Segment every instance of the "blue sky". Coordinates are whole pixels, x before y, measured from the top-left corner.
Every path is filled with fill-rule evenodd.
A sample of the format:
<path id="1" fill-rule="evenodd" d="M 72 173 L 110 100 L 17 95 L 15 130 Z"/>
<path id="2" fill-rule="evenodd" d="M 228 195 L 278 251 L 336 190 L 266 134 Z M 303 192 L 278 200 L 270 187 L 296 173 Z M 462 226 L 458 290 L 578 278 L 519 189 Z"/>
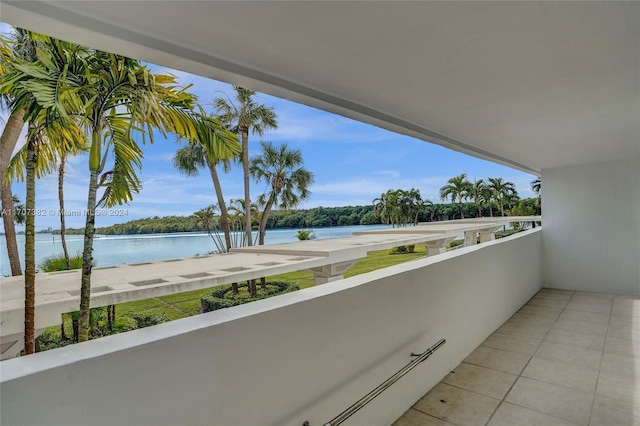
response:
<path id="1" fill-rule="evenodd" d="M 438 190 L 448 179 L 465 172 L 470 180 L 491 177 L 501 177 L 508 181 L 514 182 L 521 197 L 533 196 L 529 184 L 535 177 L 523 172 L 463 154 L 429 143 L 393 133 L 376 127 L 268 95 L 258 94 L 256 100 L 274 108 L 278 118 L 278 129 L 266 132 L 262 137 L 250 135 L 250 155 L 258 153 L 260 140 L 287 144 L 302 151 L 305 167 L 315 175 L 315 182 L 311 188 L 311 199 L 299 208 L 367 205 L 389 188 L 419 189 L 423 197 L 439 203 Z M 173 137 L 166 140 L 157 137 L 154 145 L 144 145 L 143 167 L 140 176 L 143 188 L 130 204 L 121 207 L 123 216 L 99 216 L 95 225 L 103 226 L 151 216 L 188 215 L 216 201 L 210 177 L 206 169 L 197 177 L 184 177 L 172 166 L 172 156 L 181 145 Z M 233 89 L 229 84 L 157 66 L 150 65 L 154 71 L 175 74 L 182 85 L 194 84 L 189 91 L 197 95 L 205 110 L 212 112 L 211 102 L 217 97 L 233 97 Z M 67 210 L 80 210 L 86 207 L 88 176 L 87 155 L 69 159 L 65 180 L 65 201 Z M 37 182 L 36 208 L 43 214 L 36 217 L 36 229 L 59 228 L 59 217 L 47 213 L 57 209 L 57 175 L 50 175 Z M 228 175 L 221 174 L 221 183 L 226 200 L 243 197 L 241 166 L 237 165 Z M 79 217 L 67 217 L 67 227 L 82 227 L 85 219 Z M 14 181 L 13 192 L 24 201 L 24 183 Z M 265 190 L 263 185 L 252 184 L 251 195 L 254 199 Z M 0 126 L 4 127 L 6 112 L 2 111 Z M 5 33 L 8 26 L 1 24 L 0 32 Z"/>

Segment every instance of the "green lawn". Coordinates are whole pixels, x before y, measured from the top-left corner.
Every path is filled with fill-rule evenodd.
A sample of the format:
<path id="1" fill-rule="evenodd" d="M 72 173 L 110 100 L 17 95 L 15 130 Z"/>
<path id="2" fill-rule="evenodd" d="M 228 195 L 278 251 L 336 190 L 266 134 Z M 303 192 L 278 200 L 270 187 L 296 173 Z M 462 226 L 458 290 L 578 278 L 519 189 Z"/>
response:
<path id="1" fill-rule="evenodd" d="M 199 290 L 120 304 L 116 308 L 117 315 L 138 314 L 164 315 L 173 320 L 197 314 L 200 307 L 200 298 L 211 293 L 215 287 Z M 426 253 L 424 246 L 415 246 L 415 253 L 390 255 L 388 250 L 370 252 L 367 257 L 360 260 L 345 273 L 345 277 L 349 277 L 424 257 Z M 298 284 L 302 289 L 315 285 L 312 272 L 297 271 L 268 277 L 268 280 L 285 281 Z"/>

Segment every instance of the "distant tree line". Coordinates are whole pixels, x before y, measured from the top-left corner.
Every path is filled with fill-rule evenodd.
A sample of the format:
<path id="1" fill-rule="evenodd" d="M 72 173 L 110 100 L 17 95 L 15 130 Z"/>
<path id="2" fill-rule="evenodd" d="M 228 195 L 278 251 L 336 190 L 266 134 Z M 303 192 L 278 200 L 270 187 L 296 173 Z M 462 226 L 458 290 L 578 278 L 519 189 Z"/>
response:
<path id="1" fill-rule="evenodd" d="M 284 211 L 278 210 L 271 213 L 267 228 L 272 229 L 290 228 L 295 229 L 307 229 L 338 226 L 361 225 L 372 225 L 385 223 L 382 218 L 380 212 L 374 210 L 374 205 L 368 206 L 322 207 Z M 186 232 L 207 232 L 206 226 L 200 223 L 196 215 L 182 216 L 152 217 L 134 220 L 125 223 L 104 227 L 97 228 L 97 233 L 104 235 L 123 235 Z M 459 206 L 450 204 L 434 204 L 424 206 L 417 214 L 418 222 L 449 220 L 459 216 Z M 526 198 L 519 201 L 509 212 L 514 214 L 540 214 L 540 208 L 536 198 Z M 465 217 L 477 217 L 478 213 L 477 206 L 472 202 L 463 203 L 463 212 Z M 67 234 L 83 234 L 83 228 L 67 228 Z M 489 207 L 485 205 L 482 209 L 482 216 L 489 216 Z M 57 229 L 54 234 L 60 234 Z"/>

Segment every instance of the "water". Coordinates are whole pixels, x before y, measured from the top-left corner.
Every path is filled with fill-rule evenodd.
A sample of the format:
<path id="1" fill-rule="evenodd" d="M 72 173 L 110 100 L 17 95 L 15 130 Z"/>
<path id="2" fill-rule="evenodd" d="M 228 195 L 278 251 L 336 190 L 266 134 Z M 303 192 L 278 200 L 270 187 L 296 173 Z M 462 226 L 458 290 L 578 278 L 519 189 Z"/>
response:
<path id="1" fill-rule="evenodd" d="M 94 242 L 94 262 L 98 267 L 191 257 L 197 254 L 202 255 L 215 250 L 215 245 L 207 233 L 183 233 L 136 235 L 110 236 L 96 235 Z M 59 235 L 53 235 L 48 233 L 36 234 L 36 266 L 47 257 L 62 254 L 62 247 Z M 313 229 L 317 239 L 323 239 L 350 236 L 353 232 L 386 228 L 386 225 L 359 225 Z M 265 239 L 266 244 L 280 243 L 297 241 L 297 229 L 275 229 L 268 230 Z M 0 236 L 0 276 L 10 275 L 10 269 L 4 236 Z M 83 248 L 83 235 L 67 235 L 67 246 L 70 254 L 81 253 Z M 22 265 L 24 270 L 24 234 L 17 237 Z"/>

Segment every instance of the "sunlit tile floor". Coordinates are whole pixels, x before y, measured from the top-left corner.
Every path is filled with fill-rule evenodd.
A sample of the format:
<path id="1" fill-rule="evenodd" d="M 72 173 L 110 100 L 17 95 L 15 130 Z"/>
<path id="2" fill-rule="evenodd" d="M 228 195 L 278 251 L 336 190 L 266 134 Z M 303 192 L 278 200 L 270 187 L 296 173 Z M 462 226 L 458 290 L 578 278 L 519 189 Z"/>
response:
<path id="1" fill-rule="evenodd" d="M 550 289 L 543 288 L 525 305 L 489 337 L 459 365 L 397 421 L 393 426 L 440 425 L 478 426 L 551 425 L 604 425 L 609 426 L 640 425 L 640 297 Z"/>

